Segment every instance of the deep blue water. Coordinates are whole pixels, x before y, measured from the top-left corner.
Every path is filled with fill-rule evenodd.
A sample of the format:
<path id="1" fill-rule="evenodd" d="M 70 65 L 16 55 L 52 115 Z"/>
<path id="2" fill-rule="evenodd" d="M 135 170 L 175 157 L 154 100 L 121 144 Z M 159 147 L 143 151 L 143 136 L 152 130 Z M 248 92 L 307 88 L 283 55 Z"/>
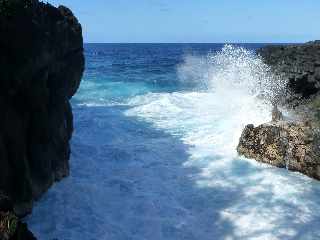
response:
<path id="1" fill-rule="evenodd" d="M 36 205 L 32 215 L 26 220 L 39 239 L 54 239 L 159 240 L 268 239 L 320 239 L 320 207 L 318 203 L 320 196 L 320 183 L 299 174 L 259 164 L 254 161 L 238 157 L 235 150 L 242 128 L 249 123 L 259 124 L 270 120 L 270 103 L 258 96 L 272 94 L 269 90 L 274 83 L 268 69 L 253 51 L 264 44 L 227 45 L 221 44 L 85 44 L 86 70 L 79 90 L 72 100 L 75 125 L 74 135 L 72 141 L 71 176 L 53 186 Z"/>

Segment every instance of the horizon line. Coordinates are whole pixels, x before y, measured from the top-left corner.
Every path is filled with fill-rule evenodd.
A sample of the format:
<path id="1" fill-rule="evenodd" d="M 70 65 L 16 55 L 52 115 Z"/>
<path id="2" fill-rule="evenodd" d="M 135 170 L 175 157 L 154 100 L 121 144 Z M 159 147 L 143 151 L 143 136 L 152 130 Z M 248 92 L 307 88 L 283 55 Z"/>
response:
<path id="1" fill-rule="evenodd" d="M 84 42 L 84 44 L 302 44 L 306 42 L 304 42 Z"/>

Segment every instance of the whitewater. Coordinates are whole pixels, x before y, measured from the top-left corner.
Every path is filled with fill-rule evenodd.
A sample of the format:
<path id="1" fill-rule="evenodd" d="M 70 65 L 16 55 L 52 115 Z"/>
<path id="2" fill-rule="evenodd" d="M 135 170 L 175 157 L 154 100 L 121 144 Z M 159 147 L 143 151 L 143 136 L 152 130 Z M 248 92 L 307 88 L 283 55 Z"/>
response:
<path id="1" fill-rule="evenodd" d="M 252 160 L 239 157 L 236 148 L 243 128 L 250 123 L 256 125 L 270 121 L 272 104 L 285 94 L 285 84 L 282 79 L 276 77 L 256 54 L 253 46 L 217 45 L 195 46 L 159 45 L 138 46 L 134 45 L 92 45 L 86 47 L 87 67 L 80 89 L 73 101 L 75 130 L 72 141 L 71 172 L 70 176 L 52 187 L 35 206 L 32 214 L 26 220 L 32 230 L 39 239 L 59 239 L 168 240 L 188 239 L 192 240 L 275 239 L 320 239 L 320 183 L 300 174 L 262 164 Z M 283 108 L 286 118 L 296 117 L 288 110 Z"/>

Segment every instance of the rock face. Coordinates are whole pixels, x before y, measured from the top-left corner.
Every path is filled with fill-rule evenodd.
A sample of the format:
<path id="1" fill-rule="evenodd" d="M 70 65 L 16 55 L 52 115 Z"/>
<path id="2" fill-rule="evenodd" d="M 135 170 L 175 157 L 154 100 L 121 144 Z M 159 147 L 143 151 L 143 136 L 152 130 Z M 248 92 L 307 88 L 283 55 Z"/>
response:
<path id="1" fill-rule="evenodd" d="M 56 8 L 48 4 L 42 3 L 37 0 L 0 0 L 0 107 L 1 111 L 0 124 L 0 189 L 6 193 L 12 200 L 15 213 L 23 215 L 31 211 L 33 200 L 38 198 L 51 186 L 54 181 L 59 180 L 68 175 L 69 171 L 69 166 L 68 162 L 70 153 L 69 141 L 73 130 L 73 123 L 72 112 L 69 100 L 75 93 L 80 83 L 84 67 L 83 43 L 81 26 L 70 10 L 62 6 Z"/>
<path id="2" fill-rule="evenodd" d="M 320 89 L 320 41 L 316 41 L 303 44 L 292 45 L 282 46 L 269 46 L 262 48 L 257 51 L 259 55 L 261 55 L 266 63 L 272 67 L 275 72 L 282 75 L 289 80 L 289 87 L 292 91 L 294 93 L 304 98 L 308 98 L 312 95 L 318 93 Z"/>
<path id="3" fill-rule="evenodd" d="M 258 161 L 282 168 L 287 167 L 288 170 L 297 171 L 313 178 L 320 179 L 320 147 L 319 149 L 320 140 L 319 136 L 311 127 L 308 123 L 303 123 L 280 121 L 275 121 L 255 127 L 252 125 L 247 125 L 242 134 L 237 149 L 238 153 L 248 158 L 252 158 Z"/>

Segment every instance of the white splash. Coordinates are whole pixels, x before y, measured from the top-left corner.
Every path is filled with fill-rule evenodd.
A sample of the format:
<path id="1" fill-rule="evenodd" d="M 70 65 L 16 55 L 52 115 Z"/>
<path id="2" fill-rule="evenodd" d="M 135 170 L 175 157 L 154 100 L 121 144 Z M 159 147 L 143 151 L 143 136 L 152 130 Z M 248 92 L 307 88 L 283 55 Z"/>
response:
<path id="1" fill-rule="evenodd" d="M 201 91 L 166 93 L 151 93 L 133 98 L 128 104 L 133 107 L 125 113 L 129 116 L 136 116 L 173 135 L 177 135 L 187 144 L 191 146 L 189 150 L 190 157 L 184 166 L 198 168 L 200 173 L 192 177 L 200 188 L 215 188 L 227 190 L 232 197 L 236 191 L 238 199 L 229 199 L 227 195 L 222 197 L 222 201 L 232 202 L 231 206 L 219 212 L 221 219 L 231 222 L 235 230 L 225 239 L 291 239 L 301 234 L 297 225 L 314 221 L 320 215 L 320 207 L 315 204 L 314 199 L 304 197 L 314 191 L 314 186 L 308 178 L 295 173 L 291 173 L 244 159 L 240 160 L 237 156 L 236 148 L 241 132 L 245 125 L 251 123 L 257 125 L 271 120 L 271 107 L 285 92 L 286 83 L 272 74 L 268 66 L 254 53 L 243 48 L 226 45 L 219 53 L 209 54 L 205 62 L 203 58 L 187 57 L 185 65 L 181 65 L 178 69 L 181 81 L 195 81 Z M 320 234 L 319 232 L 307 232 L 303 234 L 304 239 L 309 239 Z M 218 199 L 217 207 L 222 203 Z"/>
<path id="2" fill-rule="evenodd" d="M 180 134 L 186 143 L 192 145 L 201 145 L 206 144 L 217 153 L 229 156 L 235 156 L 235 149 L 242 130 L 247 123 L 259 124 L 270 120 L 271 100 L 275 98 L 273 89 L 275 84 L 279 88 L 285 84 L 275 83 L 275 78 L 271 73 L 269 67 L 263 63 L 261 59 L 252 52 L 243 48 L 238 48 L 227 44 L 220 52 L 208 55 L 205 61 L 203 57 L 186 56 L 185 64 L 179 66 L 177 70 L 181 81 L 187 81 L 188 84 L 192 81 L 199 86 L 196 91 L 167 93 L 151 93 L 133 98 L 128 104 L 134 107 L 127 112 L 127 115 L 134 116 L 138 116 L 152 123 L 157 127 L 165 130 L 173 134 Z"/>

